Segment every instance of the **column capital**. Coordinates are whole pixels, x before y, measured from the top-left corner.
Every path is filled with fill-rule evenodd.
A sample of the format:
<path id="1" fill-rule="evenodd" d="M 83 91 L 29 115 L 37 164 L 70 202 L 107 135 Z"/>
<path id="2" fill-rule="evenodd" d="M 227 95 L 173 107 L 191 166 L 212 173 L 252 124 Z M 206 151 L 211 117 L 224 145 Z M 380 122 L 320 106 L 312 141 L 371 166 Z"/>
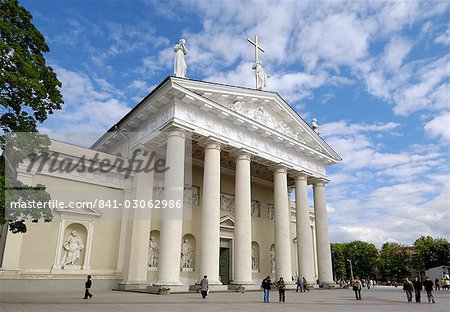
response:
<path id="1" fill-rule="evenodd" d="M 287 169 L 288 169 L 287 165 L 285 165 L 281 163 L 277 164 L 269 167 L 270 168 L 267 168 L 275 173 L 282 173 L 287 174 Z"/>
<path id="2" fill-rule="evenodd" d="M 202 146 L 205 150 L 208 149 L 216 149 L 220 151 L 221 150 L 221 146 L 227 144 L 227 142 L 211 136 L 210 136 L 206 138 L 205 139 L 198 142 L 200 146 Z"/>
<path id="3" fill-rule="evenodd" d="M 250 161 L 251 159 L 251 154 L 248 150 L 244 149 L 240 149 L 231 153 L 230 154 L 237 160 L 246 160 Z"/>
<path id="4" fill-rule="evenodd" d="M 289 175 L 296 180 L 307 180 L 309 176 L 310 178 L 311 176 L 311 174 L 305 171 L 296 171 Z"/>
<path id="5" fill-rule="evenodd" d="M 187 133 L 193 132 L 193 129 L 180 124 L 172 121 L 166 124 L 159 129 L 160 131 L 168 134 L 168 136 L 180 136 L 185 139 L 186 132 Z"/>
<path id="6" fill-rule="evenodd" d="M 325 185 L 326 184 L 330 182 L 330 180 L 323 178 L 314 178 L 312 182 L 314 188 L 315 187 L 324 187 Z"/>

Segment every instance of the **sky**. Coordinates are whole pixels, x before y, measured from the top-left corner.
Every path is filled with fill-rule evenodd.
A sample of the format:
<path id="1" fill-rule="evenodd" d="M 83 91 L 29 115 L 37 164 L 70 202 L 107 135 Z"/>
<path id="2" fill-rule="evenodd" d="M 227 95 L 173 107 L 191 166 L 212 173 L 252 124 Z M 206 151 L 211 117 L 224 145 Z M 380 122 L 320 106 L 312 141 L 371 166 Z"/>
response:
<path id="1" fill-rule="evenodd" d="M 278 92 L 307 121 L 317 117 L 321 135 L 343 159 L 341 163 L 328 168 L 327 173 L 332 182 L 327 185 L 327 197 L 330 237 L 331 242 L 368 241 L 379 247 L 387 240 L 410 245 L 423 234 L 450 239 L 450 158 L 450 5 L 448 1 L 145 1 L 130 0 L 74 1 L 18 0 L 33 16 L 33 23 L 45 37 L 51 52 L 44 55 L 63 83 L 62 92 L 65 103 L 63 109 L 51 115 L 38 129 L 51 132 L 105 132 L 166 77 L 173 72 L 173 47 L 181 37 L 186 39 L 189 53 L 186 57 L 188 78 L 254 88 L 254 73 L 251 69 L 255 51 L 246 38 L 257 36 L 266 53 L 260 55 L 265 71 L 271 76 L 266 90 Z M 77 140 L 72 134 L 59 134 L 59 139 L 78 144 L 87 143 L 88 139 Z"/>

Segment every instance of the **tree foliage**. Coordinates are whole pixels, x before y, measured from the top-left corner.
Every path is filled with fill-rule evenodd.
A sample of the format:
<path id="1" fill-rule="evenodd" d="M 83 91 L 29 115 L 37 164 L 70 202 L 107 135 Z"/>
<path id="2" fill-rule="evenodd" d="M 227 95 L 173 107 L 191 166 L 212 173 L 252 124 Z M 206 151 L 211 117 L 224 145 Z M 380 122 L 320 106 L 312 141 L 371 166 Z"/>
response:
<path id="1" fill-rule="evenodd" d="M 350 270 L 347 258 L 352 262 L 354 275 L 358 275 L 365 279 L 369 279 L 375 278 L 381 281 L 400 282 L 404 276 L 411 276 L 411 274 L 424 275 L 426 269 L 443 265 L 450 266 L 450 244 L 445 238 L 433 238 L 429 236 L 422 236 L 415 241 L 413 250 L 409 247 L 393 242 L 385 242 L 379 252 L 373 244 L 368 243 L 361 241 L 355 241 L 348 243 L 332 243 L 331 246 L 333 269 L 336 279 L 350 279 Z"/>
<path id="2" fill-rule="evenodd" d="M 347 244 L 346 247 L 347 258 L 352 261 L 354 275 L 358 275 L 363 278 L 373 278 L 375 275 L 376 269 L 375 271 L 376 266 L 378 251 L 375 245 L 373 244 L 362 241 L 354 241 Z"/>
<path id="3" fill-rule="evenodd" d="M 19 5 L 17 0 L 0 0 L 0 107 L 1 111 L 0 122 L 0 130 L 2 134 L 0 141 L 0 148 L 5 151 L 5 141 L 8 134 L 22 132 L 37 132 L 37 124 L 46 120 L 48 115 L 61 108 L 63 101 L 59 88 L 61 84 L 52 68 L 47 66 L 43 53 L 49 52 L 49 48 L 45 42 L 44 37 L 31 22 L 32 16 L 25 8 Z M 17 196 L 24 201 L 32 199 L 48 200 L 49 196 L 43 186 L 31 187 L 17 181 L 16 170 L 18 165 L 26 158 L 30 151 L 46 148 L 51 142 L 44 137 L 37 137 L 37 139 L 26 142 L 20 142 L 13 151 L 14 161 L 7 159 L 3 153 L 1 157 L 1 176 L 0 180 L 2 189 L 0 207 L 1 211 L 0 220 L 3 223 L 8 220 L 10 228 L 13 232 L 26 232 L 25 220 L 31 218 L 34 222 L 43 217 L 46 221 L 51 220 L 51 212 L 47 209 L 39 211 L 29 211 L 25 210 L 17 211 L 5 216 L 5 181 L 8 180 L 8 187 L 21 190 L 20 195 L 15 191 L 11 198 Z M 13 140 L 24 140 L 22 138 L 13 136 Z"/>
<path id="4" fill-rule="evenodd" d="M 450 265 L 450 243 L 446 239 L 440 238 L 435 239 L 430 236 L 422 236 L 414 242 L 415 252 L 412 260 L 413 266 L 420 274 L 424 274 L 425 270 L 434 267 L 444 265 Z"/>
<path id="5" fill-rule="evenodd" d="M 378 267 L 380 278 L 385 281 L 397 281 L 401 280 L 405 276 L 409 276 L 411 272 L 410 271 L 410 262 L 411 258 L 406 251 L 406 247 L 393 242 L 387 242 L 383 244 L 380 252 L 378 262 Z"/>
<path id="6" fill-rule="evenodd" d="M 346 244 L 342 243 L 332 243 L 331 245 L 332 263 L 335 276 L 336 279 L 345 280 L 348 278 L 347 270 L 346 249 Z"/>

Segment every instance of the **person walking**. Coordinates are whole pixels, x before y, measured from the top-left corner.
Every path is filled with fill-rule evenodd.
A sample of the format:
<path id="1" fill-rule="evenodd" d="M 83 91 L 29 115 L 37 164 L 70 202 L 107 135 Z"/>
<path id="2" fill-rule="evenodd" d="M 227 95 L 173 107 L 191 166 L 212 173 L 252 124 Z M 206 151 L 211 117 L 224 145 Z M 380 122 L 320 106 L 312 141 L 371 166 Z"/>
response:
<path id="1" fill-rule="evenodd" d="M 353 290 L 355 293 L 356 300 L 361 300 L 361 295 L 362 283 L 360 279 L 359 280 L 359 276 L 355 276 L 352 281 L 352 286 Z"/>
<path id="2" fill-rule="evenodd" d="M 307 281 L 305 277 L 302 278 L 303 292 L 304 292 L 308 291 L 309 293 L 308 285 Z"/>
<path id="3" fill-rule="evenodd" d="M 296 291 L 297 292 L 299 292 L 299 289 L 301 293 L 303 289 L 302 288 L 302 280 L 299 275 L 298 277 L 297 275 L 296 286 L 297 284 Z"/>
<path id="4" fill-rule="evenodd" d="M 201 280 L 200 284 L 200 288 L 201 294 L 203 299 L 205 299 L 208 293 L 209 287 L 209 283 L 207 277 L 207 275 L 204 275 L 204 278 Z"/>
<path id="5" fill-rule="evenodd" d="M 433 293 L 433 283 L 427 275 L 425 278 L 425 280 L 423 283 L 424 288 L 427 294 L 428 302 L 434 304 L 435 302 L 434 296 Z"/>
<path id="6" fill-rule="evenodd" d="M 83 299 L 85 299 L 92 298 L 93 296 L 90 292 L 92 285 L 91 275 L 88 275 L 87 277 L 87 281 L 85 283 L 85 294 Z"/>
<path id="7" fill-rule="evenodd" d="M 270 279 L 270 276 L 268 276 L 264 279 L 263 280 L 261 286 L 263 288 L 264 294 L 264 303 L 269 303 L 269 298 L 272 282 Z"/>
<path id="8" fill-rule="evenodd" d="M 408 303 L 412 302 L 412 292 L 414 289 L 413 283 L 407 278 L 409 277 L 405 277 L 404 280 L 403 285 L 403 289 L 405 292 L 407 297 L 407 301 Z"/>
<path id="9" fill-rule="evenodd" d="M 418 277 L 415 277 L 414 281 L 413 282 L 413 286 L 415 293 L 415 299 L 416 303 L 420 303 L 421 301 L 421 292 L 423 288 L 422 283 L 423 282 L 419 281 Z"/>
<path id="10" fill-rule="evenodd" d="M 279 295 L 279 302 L 281 303 L 285 303 L 285 293 L 286 287 L 285 283 L 283 279 L 283 277 L 279 277 L 281 278 L 276 282 L 277 289 L 278 287 Z"/>
<path id="11" fill-rule="evenodd" d="M 435 281 L 435 286 L 436 290 L 440 290 L 440 282 L 438 278 L 436 278 Z"/>

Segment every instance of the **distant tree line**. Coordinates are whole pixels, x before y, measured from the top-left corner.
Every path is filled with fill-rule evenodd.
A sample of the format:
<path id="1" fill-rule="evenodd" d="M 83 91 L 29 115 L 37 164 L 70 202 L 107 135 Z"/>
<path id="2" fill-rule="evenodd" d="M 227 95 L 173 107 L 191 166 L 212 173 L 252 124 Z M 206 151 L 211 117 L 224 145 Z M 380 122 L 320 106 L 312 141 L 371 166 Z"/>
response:
<path id="1" fill-rule="evenodd" d="M 450 266 L 450 243 L 444 238 L 433 238 L 430 236 L 422 236 L 414 242 L 413 246 L 407 246 L 392 242 L 387 242 L 382 245 L 381 250 L 378 250 L 374 244 L 361 241 L 353 241 L 349 243 L 331 243 L 331 249 L 333 269 L 335 280 L 349 280 L 351 277 L 351 268 L 353 271 L 353 275 L 358 275 L 362 278 L 367 279 L 374 279 L 386 282 L 398 282 L 405 276 L 418 276 L 423 277 L 426 269 L 443 265 Z"/>

